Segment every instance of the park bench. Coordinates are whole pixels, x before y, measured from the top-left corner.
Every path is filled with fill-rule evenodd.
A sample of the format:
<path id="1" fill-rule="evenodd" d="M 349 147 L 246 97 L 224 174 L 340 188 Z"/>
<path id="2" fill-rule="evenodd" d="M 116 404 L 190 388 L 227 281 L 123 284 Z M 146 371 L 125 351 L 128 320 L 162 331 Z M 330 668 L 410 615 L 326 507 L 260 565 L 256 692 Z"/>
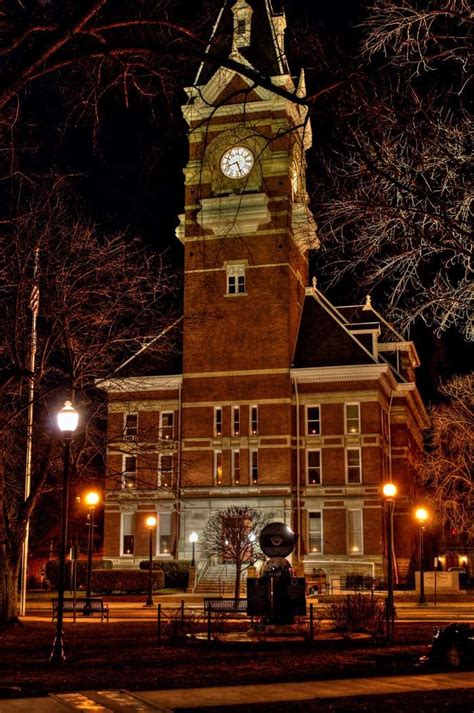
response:
<path id="1" fill-rule="evenodd" d="M 233 598 L 204 598 L 204 610 L 206 613 L 210 611 L 215 612 L 242 613 L 247 613 L 247 598 L 241 598 L 236 600 Z"/>
<path id="2" fill-rule="evenodd" d="M 63 603 L 63 615 L 72 614 L 74 623 L 78 613 L 84 616 L 92 616 L 96 613 L 101 614 L 101 621 L 109 621 L 109 609 L 108 604 L 105 603 L 101 597 L 92 597 L 85 599 L 64 598 Z M 57 619 L 58 605 L 58 599 L 52 599 L 53 613 L 52 620 Z"/>

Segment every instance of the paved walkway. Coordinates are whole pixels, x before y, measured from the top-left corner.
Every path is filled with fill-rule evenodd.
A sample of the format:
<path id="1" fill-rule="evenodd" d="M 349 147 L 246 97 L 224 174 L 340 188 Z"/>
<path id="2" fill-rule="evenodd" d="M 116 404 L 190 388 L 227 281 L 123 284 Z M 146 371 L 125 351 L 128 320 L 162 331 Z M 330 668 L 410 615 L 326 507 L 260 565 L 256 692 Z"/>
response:
<path id="1" fill-rule="evenodd" d="M 48 697 L 30 699 L 0 700 L 0 713 L 66 713 L 71 710 L 92 713 L 147 713 L 151 711 L 172 712 L 177 708 L 193 710 L 208 706 L 214 706 L 223 711 L 227 705 L 255 705 L 272 702 L 283 703 L 282 710 L 288 710 L 287 704 L 292 701 L 387 694 L 408 693 L 419 691 L 435 691 L 474 688 L 474 676 L 471 672 L 423 675 L 380 677 L 287 683 L 153 691 L 132 693 L 122 690 L 53 694 Z"/>

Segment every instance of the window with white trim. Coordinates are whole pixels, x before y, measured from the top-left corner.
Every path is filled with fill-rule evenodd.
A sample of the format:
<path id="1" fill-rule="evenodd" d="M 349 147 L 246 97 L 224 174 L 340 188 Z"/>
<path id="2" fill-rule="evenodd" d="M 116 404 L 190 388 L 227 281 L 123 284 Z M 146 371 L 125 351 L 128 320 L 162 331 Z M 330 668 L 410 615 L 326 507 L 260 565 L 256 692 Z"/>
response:
<path id="1" fill-rule="evenodd" d="M 234 485 L 240 485 L 240 450 L 236 449 L 232 451 L 232 481 Z"/>
<path id="2" fill-rule="evenodd" d="M 218 486 L 223 485 L 223 479 L 222 456 L 222 450 L 214 450 L 214 484 Z"/>
<path id="3" fill-rule="evenodd" d="M 360 433 L 360 403 L 345 403 L 345 416 L 346 434 L 356 434 Z"/>
<path id="4" fill-rule="evenodd" d="M 122 470 L 121 483 L 123 489 L 135 489 L 137 486 L 137 460 L 135 456 L 129 455 L 122 455 Z"/>
<path id="5" fill-rule="evenodd" d="M 138 432 L 138 412 L 133 412 L 129 413 L 124 413 L 124 440 L 135 440 L 137 436 Z"/>
<path id="6" fill-rule="evenodd" d="M 160 437 L 165 440 L 173 440 L 174 436 L 174 411 L 164 411 L 160 413 Z"/>
<path id="7" fill-rule="evenodd" d="M 159 513 L 158 516 L 157 531 L 159 535 L 157 539 L 158 550 L 158 554 L 171 554 L 171 513 Z"/>
<path id="8" fill-rule="evenodd" d="M 173 484 L 173 454 L 160 454 L 159 459 L 158 487 L 171 488 Z"/>
<path id="9" fill-rule="evenodd" d="M 249 451 L 250 457 L 250 481 L 251 485 L 256 485 L 258 482 L 259 471 L 258 462 L 258 449 L 253 449 Z"/>
<path id="10" fill-rule="evenodd" d="M 321 485 L 321 449 L 316 450 L 309 450 L 306 452 L 307 458 L 307 483 L 310 485 Z"/>
<path id="11" fill-rule="evenodd" d="M 246 268 L 245 264 L 234 264 L 226 266 L 227 294 L 233 295 L 246 293 Z"/>
<path id="12" fill-rule="evenodd" d="M 214 407 L 214 436 L 218 437 L 222 436 L 222 407 Z"/>
<path id="13" fill-rule="evenodd" d="M 362 482 L 361 457 L 361 448 L 346 448 L 346 480 L 348 484 L 358 484 Z"/>
<path id="14" fill-rule="evenodd" d="M 314 406 L 306 406 L 306 431 L 307 435 L 320 435 L 321 431 L 321 427 L 320 406 L 312 405 Z"/>
<path id="15" fill-rule="evenodd" d="M 308 513 L 309 517 L 309 549 L 310 553 L 322 553 L 323 548 L 322 529 L 322 511 L 312 511 Z"/>
<path id="16" fill-rule="evenodd" d="M 121 518 L 121 555 L 134 555 L 135 551 L 136 513 L 122 513 Z"/>
<path id="17" fill-rule="evenodd" d="M 362 519 L 362 509 L 347 509 L 347 538 L 348 554 L 363 554 L 363 542 Z"/>
<path id="18" fill-rule="evenodd" d="M 250 435 L 254 435 L 254 436 L 258 434 L 258 406 L 253 404 L 250 408 Z"/>
<path id="19" fill-rule="evenodd" d="M 232 410 L 233 428 L 233 435 L 235 436 L 239 436 L 240 434 L 240 406 L 233 406 Z"/>

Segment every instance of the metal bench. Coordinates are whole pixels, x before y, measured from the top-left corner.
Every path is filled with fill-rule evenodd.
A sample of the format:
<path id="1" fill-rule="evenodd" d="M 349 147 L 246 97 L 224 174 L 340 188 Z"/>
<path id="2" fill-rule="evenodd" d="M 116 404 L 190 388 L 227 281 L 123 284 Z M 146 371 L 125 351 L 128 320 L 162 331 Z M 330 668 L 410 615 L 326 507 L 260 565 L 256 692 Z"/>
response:
<path id="1" fill-rule="evenodd" d="M 231 598 L 204 598 L 204 612 L 217 612 L 242 613 L 247 613 L 247 598 L 241 598 L 237 599 Z"/>
<path id="2" fill-rule="evenodd" d="M 92 616 L 96 613 L 101 614 L 101 621 L 109 621 L 109 609 L 108 604 L 104 603 L 103 598 L 99 597 L 90 597 L 86 599 L 63 598 L 63 615 L 72 614 L 74 623 L 78 613 L 84 616 Z M 53 622 L 56 617 L 57 619 L 58 605 L 58 599 L 52 599 L 53 613 L 52 618 Z"/>

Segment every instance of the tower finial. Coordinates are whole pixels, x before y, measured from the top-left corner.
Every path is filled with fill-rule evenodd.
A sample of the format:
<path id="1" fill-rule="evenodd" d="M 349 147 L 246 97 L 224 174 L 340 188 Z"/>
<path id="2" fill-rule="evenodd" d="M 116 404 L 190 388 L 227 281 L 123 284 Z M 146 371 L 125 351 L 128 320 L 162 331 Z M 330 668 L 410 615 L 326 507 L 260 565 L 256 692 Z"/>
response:
<path id="1" fill-rule="evenodd" d="M 371 296 L 369 294 L 366 296 L 366 300 L 364 305 L 362 309 L 365 311 L 371 310 L 372 308 Z"/>
<path id="2" fill-rule="evenodd" d="M 312 284 L 313 290 L 314 291 L 316 292 L 317 288 L 317 280 L 316 276 L 313 276 L 312 280 Z"/>

